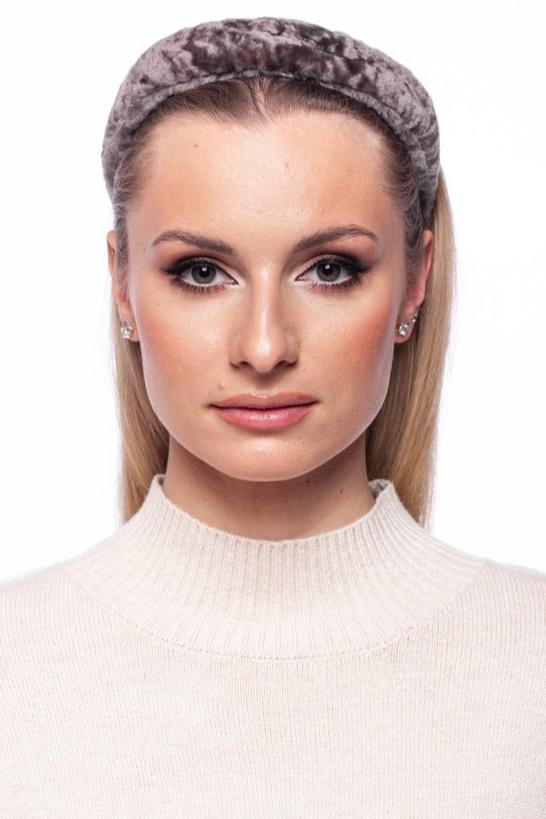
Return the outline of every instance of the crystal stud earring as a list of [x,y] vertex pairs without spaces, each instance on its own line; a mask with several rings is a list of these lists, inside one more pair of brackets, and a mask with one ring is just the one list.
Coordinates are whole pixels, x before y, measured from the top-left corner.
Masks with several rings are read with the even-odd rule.
[[121,327],[120,329],[120,333],[123,339],[130,339],[132,335],[134,328],[126,323],[127,322],[123,322]]
[[418,316],[418,312],[416,312],[411,318],[410,320],[405,320],[398,324],[397,329],[398,334],[404,337],[406,336],[409,328],[410,324],[415,324]]

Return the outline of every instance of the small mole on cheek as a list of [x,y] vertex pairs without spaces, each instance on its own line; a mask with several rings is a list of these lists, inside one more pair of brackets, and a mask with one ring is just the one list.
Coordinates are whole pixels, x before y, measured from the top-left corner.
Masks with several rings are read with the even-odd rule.
[[199,145],[199,143],[195,143],[191,146],[194,147],[198,147]]

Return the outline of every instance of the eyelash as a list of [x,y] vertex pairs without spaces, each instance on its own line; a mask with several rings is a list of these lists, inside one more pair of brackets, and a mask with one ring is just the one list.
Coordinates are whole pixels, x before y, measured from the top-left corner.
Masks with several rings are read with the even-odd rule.
[[[328,290],[346,288],[361,284],[363,275],[367,273],[370,268],[364,268],[355,257],[347,257],[330,256],[317,260],[305,273],[324,262],[339,264],[347,269],[351,277],[340,283],[329,284],[321,283],[312,283],[311,287]],[[169,268],[163,269],[163,272],[173,277],[172,284],[186,290],[202,294],[223,289],[224,285],[220,284],[212,285],[194,285],[189,283],[181,278],[182,274],[199,264],[204,264],[216,267],[219,266],[205,258],[194,257],[177,263]]]

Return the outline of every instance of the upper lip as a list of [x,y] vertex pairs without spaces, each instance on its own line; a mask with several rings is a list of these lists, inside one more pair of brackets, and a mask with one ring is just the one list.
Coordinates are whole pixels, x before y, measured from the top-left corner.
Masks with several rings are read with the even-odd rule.
[[317,400],[310,396],[302,393],[288,392],[284,392],[274,395],[252,394],[238,394],[215,404],[212,406],[229,407],[264,408],[282,407],[313,403]]

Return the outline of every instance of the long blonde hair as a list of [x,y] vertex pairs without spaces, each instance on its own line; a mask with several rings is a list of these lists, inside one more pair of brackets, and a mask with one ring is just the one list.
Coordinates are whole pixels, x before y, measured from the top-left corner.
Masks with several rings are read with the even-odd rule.
[[[137,198],[146,178],[146,161],[151,156],[150,134],[164,118],[191,114],[216,121],[250,124],[300,110],[336,112],[362,120],[380,135],[388,191],[398,205],[405,222],[405,247],[406,279],[409,286],[422,258],[422,231],[428,227],[434,234],[434,249],[425,298],[409,340],[395,346],[390,382],[383,406],[366,431],[365,455],[368,479],[380,477],[392,480],[404,505],[417,522],[427,527],[432,506],[439,406],[449,337],[455,284],[453,222],[443,171],[440,170],[435,206],[428,224],[423,223],[421,202],[409,156],[403,144],[376,113],[355,100],[311,80],[261,75],[212,82],[166,98],[137,129],[116,171],[112,201],[118,243],[116,265],[122,284],[126,282],[128,262],[126,215],[129,204]],[[122,523],[132,516],[141,506],[153,475],[166,469],[169,441],[168,432],[155,414],[148,399],[143,373],[140,345],[121,340],[118,307],[111,296],[111,328],[115,381],[121,438],[121,473],[119,477],[119,507]]]

